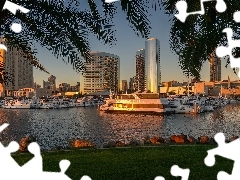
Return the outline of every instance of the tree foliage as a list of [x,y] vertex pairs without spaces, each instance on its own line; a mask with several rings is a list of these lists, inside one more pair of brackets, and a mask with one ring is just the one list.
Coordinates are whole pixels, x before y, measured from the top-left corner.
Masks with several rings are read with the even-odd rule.
[[[150,32],[151,26],[149,19],[149,10],[156,10],[159,8],[172,17],[171,21],[172,25],[170,32],[170,42],[171,50],[177,55],[179,64],[184,73],[188,76],[192,76],[199,78],[203,63],[207,61],[217,46],[222,45],[227,45],[226,35],[221,32],[225,27],[231,27],[235,33],[235,37],[239,36],[238,24],[233,21],[233,13],[239,9],[240,3],[234,0],[225,1],[227,5],[227,11],[223,13],[218,13],[215,8],[216,1],[212,1],[204,3],[206,13],[203,15],[189,15],[185,23],[182,23],[173,16],[177,13],[175,5],[178,0],[167,0],[163,1],[157,0],[123,0],[113,3],[105,3],[105,0],[67,0],[63,1],[47,0],[12,0],[11,2],[18,4],[30,10],[30,12],[26,14],[19,12],[15,15],[11,14],[7,9],[0,12],[0,35],[6,37],[12,45],[24,50],[28,56],[32,64],[44,71],[47,71],[39,62],[36,56],[36,50],[28,49],[26,44],[30,44],[32,48],[36,42],[50,51],[58,58],[73,65],[73,68],[78,72],[84,72],[84,60],[91,61],[90,53],[89,34],[94,34],[103,43],[112,46],[116,42],[113,20],[116,16],[117,8],[120,8],[126,15],[126,19],[129,23],[130,27],[135,31],[137,35],[147,39]],[[194,1],[190,0],[186,0],[188,5],[188,12],[200,10],[200,0]],[[19,21],[23,26],[23,32],[16,34],[10,28],[12,21]],[[232,52],[236,57],[240,57],[240,51],[236,49]],[[0,8],[4,6],[5,0],[0,2]],[[229,63],[229,59],[226,57],[226,67]],[[86,5],[86,9],[80,8]]]
[[[7,10],[0,11],[0,34],[2,38],[3,34],[7,38],[10,45],[23,49],[28,54],[31,52],[32,57],[30,60],[33,65],[46,72],[47,72],[43,66],[39,62],[36,58],[36,51],[29,50],[27,45],[34,47],[34,43],[38,43],[52,52],[54,56],[61,59],[65,62],[71,63],[77,72],[84,72],[84,60],[90,61],[91,59],[89,54],[90,50],[88,34],[93,33],[101,41],[105,44],[112,45],[116,42],[114,27],[113,29],[112,21],[115,16],[117,8],[115,3],[107,3],[103,0],[99,1],[89,0],[84,1],[89,7],[83,10],[80,7],[84,4],[79,0],[68,0],[64,1],[46,0],[12,0],[12,2],[22,6],[30,10],[30,12],[26,14],[19,12],[15,15],[14,15]],[[144,7],[145,3],[141,2],[130,2],[127,0],[121,2],[121,9],[127,13],[127,19],[138,35],[142,35],[143,37],[147,37],[150,28]],[[18,34],[13,32],[10,28],[12,22],[19,21],[23,27],[23,31]],[[1,1],[0,8],[4,6],[5,0]],[[99,3],[104,11],[100,11]]]
[[[204,15],[192,15],[188,16],[185,23],[180,22],[178,19],[173,16],[177,13],[175,5],[178,0],[167,0],[162,3],[163,8],[166,14],[172,16],[172,26],[170,32],[170,45],[172,50],[179,58],[179,64],[181,68],[185,74],[199,78],[202,67],[204,62],[208,61],[211,55],[215,50],[218,46],[222,45],[227,46],[227,39],[226,34],[221,32],[224,28],[231,27],[235,33],[234,34],[235,38],[239,37],[239,33],[238,24],[233,21],[233,13],[240,9],[240,4],[238,1],[232,0],[225,1],[227,6],[227,10],[223,13],[218,13],[215,7],[217,1],[210,1],[204,3],[205,13]],[[186,0],[188,7],[187,12],[200,11],[201,9],[200,0],[198,1]],[[240,52],[238,48],[233,49],[233,55],[236,57],[240,57]],[[226,68],[230,62],[228,57],[226,57]]]

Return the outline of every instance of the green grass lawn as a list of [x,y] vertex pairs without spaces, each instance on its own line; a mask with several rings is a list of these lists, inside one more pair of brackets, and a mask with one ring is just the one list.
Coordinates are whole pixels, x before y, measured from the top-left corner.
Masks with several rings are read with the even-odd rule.
[[[175,164],[180,166],[182,168],[190,168],[190,175],[189,179],[200,180],[212,180],[217,179],[217,173],[222,170],[230,174],[233,166],[233,161],[225,159],[219,156],[216,157],[216,164],[212,167],[205,166],[204,159],[207,155],[207,151],[217,146],[209,145],[198,145],[194,146],[169,146],[147,147],[123,148],[103,149],[78,150],[70,151],[42,152],[44,171],[60,171],[59,164],[60,160],[67,159],[72,163],[66,173],[72,180],[80,180],[83,175],[88,175],[94,180],[141,180],[153,180],[157,176],[164,176],[166,180],[175,179],[182,179],[179,177],[173,177],[170,173],[171,166]],[[25,154],[17,154],[12,157],[21,165],[28,161],[32,156],[27,153]]]

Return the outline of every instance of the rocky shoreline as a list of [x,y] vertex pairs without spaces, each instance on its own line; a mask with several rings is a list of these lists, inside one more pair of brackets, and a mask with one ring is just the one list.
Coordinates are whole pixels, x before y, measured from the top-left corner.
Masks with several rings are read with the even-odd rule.
[[[183,135],[185,134],[181,134],[179,135],[173,135],[169,137],[171,138],[153,137],[148,137],[144,138],[141,140],[133,140],[128,143],[127,143],[120,141],[111,141],[103,145],[103,148],[126,147],[145,146],[172,145],[181,145],[206,144],[213,145],[217,144],[214,139],[215,138],[209,137],[204,135],[197,138],[197,139],[191,136]],[[56,147],[54,150],[73,149],[90,148],[96,148],[92,142],[87,140],[81,139],[72,139],[74,140],[69,140],[69,144],[67,148],[60,147]],[[27,150],[28,145],[32,142],[36,142],[36,139],[32,136],[31,135],[21,139],[19,143],[19,152],[28,152],[28,148]],[[233,141],[239,138],[238,136],[232,136],[230,139],[226,140],[226,143]]]

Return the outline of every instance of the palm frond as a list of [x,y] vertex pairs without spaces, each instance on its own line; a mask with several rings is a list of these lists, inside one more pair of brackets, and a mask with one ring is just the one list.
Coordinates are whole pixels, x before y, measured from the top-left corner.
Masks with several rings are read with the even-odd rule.
[[[216,2],[204,2],[205,14],[203,15],[192,15],[188,16],[185,23],[181,23],[179,20],[174,17],[172,19],[172,25],[170,35],[170,45],[171,49],[179,58],[179,64],[184,73],[189,73],[194,76],[199,77],[202,66],[202,64],[208,60],[211,54],[218,46],[222,45],[227,46],[227,41],[226,34],[222,33],[222,30],[227,27],[230,27],[234,30],[236,38],[239,38],[239,29],[237,24],[233,20],[233,13],[240,8],[240,3],[233,0],[228,0],[230,1],[225,1],[227,6],[226,12],[222,13],[218,13],[215,8]],[[175,5],[178,0],[168,0],[162,3],[166,14],[173,15],[177,13],[175,7]],[[199,1],[186,0],[188,7],[188,12],[198,11],[201,10]],[[235,49],[234,54],[240,58],[240,49]],[[226,67],[229,63],[229,57],[225,57],[226,63]]]

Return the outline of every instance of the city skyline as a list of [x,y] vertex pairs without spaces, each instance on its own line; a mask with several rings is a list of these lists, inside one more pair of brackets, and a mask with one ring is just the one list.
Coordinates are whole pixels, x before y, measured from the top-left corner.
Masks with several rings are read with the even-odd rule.
[[[117,31],[116,36],[117,41],[115,46],[111,47],[100,42],[93,35],[89,35],[91,51],[94,52],[105,52],[109,53],[114,54],[120,57],[121,61],[120,66],[120,80],[128,80],[134,76],[136,71],[135,62],[136,51],[144,48],[145,43],[146,39],[137,36],[133,30],[129,26],[127,20],[125,20],[126,15],[120,10],[119,10],[113,23]],[[171,22],[169,22],[170,17],[169,17],[159,10],[156,11],[152,10],[151,12],[152,16],[149,18],[151,22],[152,28],[149,38],[152,37],[159,39],[161,48],[161,58],[162,82],[165,81],[175,80],[180,82],[187,81],[187,77],[183,73],[178,64],[177,57],[170,51],[169,37],[171,25]],[[61,59],[57,59],[46,49],[36,45],[39,53],[37,55],[41,63],[52,75],[56,76],[56,83],[58,84],[61,82],[67,82],[71,84],[74,84],[79,81],[80,77],[80,73],[78,74],[75,72],[70,64],[65,64]],[[228,75],[233,81],[239,79],[237,75],[234,74],[232,70],[229,65],[228,69],[224,68],[225,66],[225,61],[221,61],[222,67],[222,79],[227,79]],[[49,75],[34,68],[34,79],[38,84],[42,84],[42,79],[47,79]],[[210,73],[210,69],[208,60],[203,66],[203,70],[201,72],[201,80],[209,81]]]

